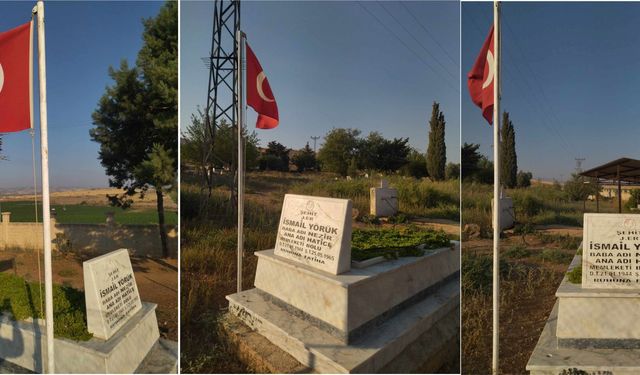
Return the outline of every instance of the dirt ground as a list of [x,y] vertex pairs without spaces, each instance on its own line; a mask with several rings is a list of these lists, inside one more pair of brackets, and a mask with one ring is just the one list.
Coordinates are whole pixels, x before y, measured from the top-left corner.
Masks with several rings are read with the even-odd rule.
[[[570,261],[557,263],[540,259],[539,255],[545,249],[555,249],[566,254],[569,260],[577,249],[560,249],[556,243],[544,243],[535,235],[520,236],[511,233],[501,240],[501,254],[515,246],[525,247],[532,254],[516,259],[504,256],[500,257],[511,265],[519,265],[522,269],[534,271],[518,276],[501,276],[500,337],[500,374],[526,374],[526,364],[537,342],[556,300],[555,292],[566,271]],[[477,374],[490,371],[492,338],[491,331],[492,302],[490,294],[483,299],[476,296],[467,296],[463,293],[463,317],[462,327],[463,333],[463,349],[462,372],[466,374]],[[478,255],[492,256],[492,239],[473,239],[462,243],[463,254],[474,253]],[[582,236],[582,227],[537,227],[537,234]]]
[[[114,188],[92,188],[90,189],[73,189],[61,191],[52,191],[50,194],[51,203],[58,205],[69,205],[85,203],[91,205],[104,205],[109,204],[106,195],[122,194],[122,190]],[[137,195],[132,197],[136,208],[156,208],[156,195],[154,190],[150,189],[146,194],[144,199],[140,199]],[[2,201],[20,201],[33,199],[33,191],[17,191],[12,193],[2,195]],[[178,205],[167,196],[165,196],[164,203],[165,209],[176,209]]]
[[[137,284],[142,301],[159,304],[156,311],[161,337],[176,341],[178,337],[178,276],[177,259],[131,258]],[[0,272],[9,272],[24,277],[30,281],[39,281],[38,258],[35,252],[19,250],[0,250]],[[68,285],[78,289],[83,289],[83,276],[82,261],[87,259],[81,259],[75,255],[54,253],[52,266],[54,283]]]

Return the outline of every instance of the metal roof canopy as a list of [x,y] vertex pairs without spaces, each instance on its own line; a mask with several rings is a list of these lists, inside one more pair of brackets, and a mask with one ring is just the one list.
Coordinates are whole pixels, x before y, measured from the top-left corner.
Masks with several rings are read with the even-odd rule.
[[[640,160],[627,158],[621,158],[580,173],[581,176],[596,178],[598,183],[603,182],[617,183],[618,211],[622,213],[621,204],[621,185],[623,182],[627,185],[640,185]],[[598,204],[599,194],[596,194],[596,199]],[[599,210],[599,203],[598,205],[598,212]]]

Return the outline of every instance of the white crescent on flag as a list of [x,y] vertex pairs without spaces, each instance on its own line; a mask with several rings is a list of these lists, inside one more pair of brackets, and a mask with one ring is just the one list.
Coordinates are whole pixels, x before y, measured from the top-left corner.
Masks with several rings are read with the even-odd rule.
[[482,86],[482,89],[484,89],[490,85],[492,83],[494,75],[494,58],[492,53],[489,49],[489,51],[487,51],[487,56],[486,58],[489,71],[489,73],[486,80],[485,81]]
[[0,66],[0,92],[1,92],[3,87],[4,81],[4,73],[1,63]]
[[256,81],[257,88],[258,94],[262,100],[266,101],[267,102],[274,102],[274,99],[269,99],[265,94],[262,86],[266,76],[263,71],[258,74]]

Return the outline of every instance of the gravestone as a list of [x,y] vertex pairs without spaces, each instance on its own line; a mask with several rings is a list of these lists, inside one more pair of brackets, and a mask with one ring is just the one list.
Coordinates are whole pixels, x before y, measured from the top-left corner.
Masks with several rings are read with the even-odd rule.
[[[508,229],[513,227],[515,223],[515,212],[512,197],[500,197],[500,209],[501,207],[500,216],[500,230]],[[491,203],[493,208],[494,201],[492,198]]]
[[576,255],[569,267],[569,272],[579,268],[582,272],[581,282],[573,283],[565,276],[556,293],[557,301],[526,367],[532,375],[545,374],[557,374],[572,367],[590,373],[633,374],[640,373],[640,327],[638,323],[640,319],[640,216],[633,214],[584,214],[582,252]]
[[640,217],[634,214],[622,215],[594,215],[586,214],[584,220],[582,267],[582,288],[602,289],[640,289]]
[[284,200],[274,252],[275,255],[295,261],[332,274],[339,274],[350,270],[351,246],[351,226],[352,204],[350,200],[286,194]]
[[88,331],[96,337],[106,340],[110,338],[134,315],[141,310],[142,306],[131,263],[127,249],[120,249],[87,261],[83,263],[83,268],[85,288],[85,298],[87,309],[87,319]]
[[370,188],[370,214],[377,217],[387,217],[396,215],[398,212],[398,193],[396,188],[389,188],[388,181],[382,179],[379,187]]

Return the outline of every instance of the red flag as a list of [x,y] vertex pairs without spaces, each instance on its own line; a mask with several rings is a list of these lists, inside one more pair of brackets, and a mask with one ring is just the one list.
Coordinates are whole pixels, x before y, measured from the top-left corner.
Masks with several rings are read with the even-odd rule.
[[279,120],[278,110],[276,102],[268,81],[260,64],[250,47],[246,43],[246,55],[247,67],[246,72],[247,100],[247,104],[253,108],[258,114],[256,127],[262,129],[271,129],[277,127]]
[[495,62],[494,58],[495,54],[494,43],[494,27],[492,26],[488,36],[471,70],[468,74],[468,86],[471,97],[474,103],[482,109],[483,116],[491,125],[493,122],[494,88],[494,67]]
[[0,132],[14,132],[32,128],[32,26],[31,21],[8,31],[0,33]]

